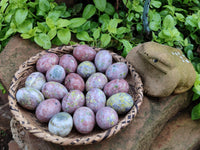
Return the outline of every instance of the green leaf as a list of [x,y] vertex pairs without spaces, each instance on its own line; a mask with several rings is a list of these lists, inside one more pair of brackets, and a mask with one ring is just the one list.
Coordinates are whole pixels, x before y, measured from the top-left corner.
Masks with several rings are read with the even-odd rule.
[[48,33],[48,35],[51,41],[54,37],[55,37],[57,33],[57,29],[55,28],[54,28],[50,29],[50,31]]
[[39,30],[44,33],[47,33],[50,29],[47,24],[46,22],[37,22],[37,24],[38,30]]
[[133,5],[133,8],[135,11],[140,13],[143,12],[143,7],[140,5]]
[[185,17],[180,13],[175,13],[177,19],[182,22],[185,22]]
[[142,31],[143,27],[141,24],[137,24],[136,26],[136,30],[139,32]]
[[76,35],[77,39],[81,40],[82,41],[92,41],[93,40],[86,31],[80,31],[82,32],[78,32]]
[[122,20],[120,19],[111,19],[109,22],[108,27],[108,31],[111,33],[117,33],[117,27],[120,22],[122,22]]
[[0,89],[4,95],[6,92],[6,91],[2,84],[0,82]]
[[106,7],[106,2],[107,4],[106,0],[93,0],[94,3],[96,8],[100,11],[103,12],[104,11]]
[[50,4],[48,0],[39,0],[39,9],[45,12],[49,11],[50,9]]
[[135,17],[134,13],[129,13],[127,19],[128,22],[131,22],[134,18]]
[[68,26],[71,28],[76,28],[84,24],[87,20],[84,18],[74,18],[70,20],[71,24]]
[[128,54],[130,50],[132,50],[133,47],[132,46],[128,40],[122,39],[123,40],[118,40],[123,44],[124,48],[122,55],[124,57]]
[[115,9],[113,5],[111,3],[107,2],[106,4],[105,13],[111,16],[112,15],[115,13]]
[[29,20],[31,19],[27,20],[26,20],[21,24],[17,27],[17,31],[20,33],[26,33],[30,31],[32,29],[33,25],[33,20]]
[[0,6],[0,12],[3,13],[4,13],[5,10],[8,5],[8,0],[1,0],[0,4],[1,8]]
[[193,107],[191,114],[191,119],[194,120],[200,119],[200,104],[197,104],[197,105]]
[[160,8],[162,4],[160,1],[152,0],[150,4],[156,8]]
[[52,40],[52,44],[59,46],[63,44],[62,43],[57,36]]
[[94,30],[93,35],[93,36],[95,40],[99,38],[100,36],[100,30],[101,32],[100,28],[98,28]]
[[109,44],[111,40],[111,36],[108,34],[102,34],[100,39],[101,43],[101,47],[104,48]]
[[83,12],[82,17],[86,19],[88,19],[92,17],[96,12],[96,9],[94,5],[90,4],[89,4],[84,8]]
[[195,15],[190,16],[186,17],[185,25],[189,25],[193,27],[197,27],[197,23],[198,19]]
[[62,43],[67,45],[71,39],[71,33],[69,29],[60,29],[59,31],[58,29],[57,35],[59,39]]
[[51,19],[55,22],[56,22],[61,15],[61,11],[53,10],[55,11],[51,11],[49,12],[47,17]]
[[191,60],[194,58],[192,50],[188,50],[187,53],[187,57],[190,61]]
[[110,20],[110,18],[108,14],[104,14],[99,17],[99,21],[101,24],[106,23],[108,24]]
[[81,3],[77,3],[79,4],[75,4],[73,7],[72,12],[74,15],[78,15],[76,14],[80,13],[81,9],[82,11],[83,4]]
[[28,14],[28,9],[18,9],[15,14],[15,20],[18,25],[22,23],[22,21],[23,23],[26,18]]
[[117,29],[117,34],[120,34],[127,33],[127,28],[125,27],[120,27],[118,28]]
[[149,15],[150,15],[150,19],[149,28],[154,31],[158,31],[161,27],[161,17],[159,13],[155,12],[150,12]]
[[187,53],[187,51],[192,50],[193,50],[194,46],[193,44],[189,44],[185,47],[184,48],[184,52]]
[[175,24],[174,18],[170,15],[168,15],[164,18],[163,22],[163,26],[165,29],[174,28]]
[[192,98],[192,102],[193,101],[197,100],[200,96],[200,95],[199,95],[195,93],[194,93]]
[[46,19],[46,23],[50,29],[55,28],[55,26],[56,22],[52,20],[52,19],[47,17]]
[[60,19],[62,18],[58,19],[57,23],[56,21],[57,28],[67,27],[72,23],[70,21],[66,19]]
[[81,28],[81,29],[85,31],[91,29],[91,21],[88,21],[82,25]]
[[199,63],[196,65],[196,69],[199,74],[200,72],[200,63]]
[[40,46],[45,49],[50,49],[51,47],[51,42],[49,36],[44,33],[41,33],[39,34],[34,37],[34,41]]

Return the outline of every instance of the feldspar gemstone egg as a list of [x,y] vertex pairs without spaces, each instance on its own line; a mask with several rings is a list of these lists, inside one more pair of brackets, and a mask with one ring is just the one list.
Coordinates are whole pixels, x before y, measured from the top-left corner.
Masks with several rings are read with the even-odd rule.
[[75,73],[70,73],[66,76],[65,80],[64,85],[65,83],[65,87],[69,90],[79,90],[83,92],[85,88],[85,83],[83,79],[79,74]]
[[95,117],[94,113],[90,108],[86,107],[85,108],[84,106],[79,108],[74,112],[73,119],[74,125],[78,132],[82,133],[83,134],[87,134],[91,132],[92,132],[93,129],[95,125]]
[[95,113],[101,108],[105,106],[106,101],[106,97],[104,93],[101,89],[97,88],[95,88],[91,89],[91,90],[87,92],[86,97],[86,106],[92,109]]
[[70,92],[66,94],[62,101],[62,110],[71,114],[74,113],[75,110],[80,107],[84,105],[85,103],[85,97],[83,93],[81,91],[77,90],[71,90]]
[[92,88],[96,88],[103,89],[105,85],[108,81],[107,77],[102,73],[95,73],[93,74],[87,79],[86,84],[86,91],[88,91],[92,89]]
[[59,101],[56,99],[47,99],[43,101],[37,106],[35,114],[36,114],[37,119],[41,122],[48,122],[53,116],[61,111],[61,105],[60,101]]
[[47,81],[53,81],[61,83],[64,81],[66,73],[65,72],[64,68],[62,66],[58,65],[55,65],[51,67],[46,73],[46,77]]
[[134,102],[132,96],[127,93],[125,93],[121,92],[123,93],[118,93],[113,95],[108,99],[106,104],[107,106],[112,108],[119,114],[124,114],[128,112],[133,106]]
[[75,58],[81,62],[84,61],[91,61],[95,58],[96,52],[93,48],[88,46],[89,45],[78,45],[80,46],[75,47],[73,51],[73,55]]
[[104,130],[108,129],[114,126],[118,123],[118,116],[117,112],[113,109],[109,107],[103,107],[97,111],[96,116],[96,121],[99,127]]
[[72,116],[68,113],[64,112],[60,112],[60,113],[55,114],[50,120],[48,124],[48,130],[53,134],[58,135],[63,137],[67,135],[71,132],[73,125],[73,121]]
[[95,57],[95,65],[98,71],[101,72],[105,72],[108,67],[112,64],[112,57],[110,53],[108,53],[110,52],[106,50],[102,50],[98,52]]
[[77,72],[81,77],[86,78],[87,78],[91,75],[96,72],[96,70],[95,66],[92,62],[88,61],[85,61],[83,62],[78,65]]
[[76,72],[77,66],[77,62],[75,58],[71,55],[70,54],[66,54],[64,55],[60,58],[59,65],[63,67],[64,68],[66,73]]
[[59,61],[59,57],[55,54],[53,53],[49,53],[47,54],[46,54],[39,58],[36,64],[36,68],[39,72],[46,73],[46,71],[50,69],[53,65],[57,65]]
[[123,92],[127,93],[129,90],[129,85],[127,81],[123,79],[115,79],[113,80],[112,80],[105,85],[104,88],[104,93],[109,97],[113,95],[114,94],[118,93]]
[[110,65],[106,71],[106,76],[107,76],[109,80],[118,79],[122,79],[126,77],[128,73],[128,69],[127,65],[123,62],[118,62],[116,63],[115,63],[111,65]]
[[16,94],[16,98],[18,103],[23,107],[30,110],[33,110],[37,107],[40,102],[44,101],[44,97],[42,93],[38,90],[34,88],[30,87],[26,87],[19,89]]
[[25,82],[25,86],[27,87],[31,87],[37,89],[37,90],[41,90],[43,85],[46,83],[46,79],[44,75],[42,73],[38,72],[34,72],[30,74],[27,78]]
[[49,98],[54,98],[60,100],[68,93],[68,91],[65,86],[60,83],[52,81],[48,82],[47,82],[43,85],[42,90],[42,92],[44,96],[44,97],[48,99]]

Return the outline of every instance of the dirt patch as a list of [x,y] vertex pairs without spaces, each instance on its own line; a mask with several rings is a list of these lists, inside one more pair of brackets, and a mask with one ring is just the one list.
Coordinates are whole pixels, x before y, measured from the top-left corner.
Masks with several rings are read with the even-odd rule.
[[8,149],[8,144],[12,139],[12,134],[10,130],[11,129],[1,129],[0,127],[0,149],[3,150],[8,150],[9,148]]

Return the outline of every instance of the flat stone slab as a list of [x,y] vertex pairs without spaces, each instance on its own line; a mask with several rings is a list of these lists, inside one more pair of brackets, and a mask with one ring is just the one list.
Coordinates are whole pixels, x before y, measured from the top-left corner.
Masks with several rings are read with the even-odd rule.
[[[160,132],[168,120],[178,112],[183,109],[187,107],[190,103],[191,96],[191,92],[188,92],[177,95],[173,95],[165,98],[156,98],[144,97],[144,101],[139,112],[136,117],[129,126],[124,129],[114,136],[109,139],[93,145],[77,146],[74,147],[70,146],[64,147],[65,150],[100,150],[104,149],[127,150],[145,150],[149,149],[151,144]],[[29,40],[23,40],[17,36],[12,38],[2,53],[0,53],[0,68],[1,70],[0,75],[0,79],[8,90],[13,74],[17,71],[20,64],[21,64],[30,57],[42,50]],[[56,149],[64,149],[59,146],[42,140],[34,136],[29,134],[23,129],[23,134],[19,133],[24,145],[28,146],[32,149],[36,149],[37,145],[41,145],[45,149]],[[191,136],[187,134],[188,138]]]
[[42,49],[34,43],[29,40],[24,40],[18,36],[14,36],[9,42],[4,49],[0,54],[0,69],[1,71],[0,76],[0,80],[3,85],[8,89],[12,78],[15,72],[18,70],[19,66],[20,65],[30,57],[41,51]]
[[172,118],[165,126],[162,131],[157,137],[150,148],[150,150],[164,150],[168,149],[173,150],[199,150],[200,148],[200,120],[192,121],[191,118],[190,111],[185,111],[181,113]]

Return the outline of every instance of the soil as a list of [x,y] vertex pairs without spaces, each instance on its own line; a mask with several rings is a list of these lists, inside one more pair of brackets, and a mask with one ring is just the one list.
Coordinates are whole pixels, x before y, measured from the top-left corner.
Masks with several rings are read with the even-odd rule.
[[12,139],[12,134],[10,130],[11,129],[0,129],[0,150],[8,150],[9,148],[8,149],[8,144]]
[[0,93],[0,150],[7,150],[9,149],[8,144],[11,140],[13,140],[11,131],[10,126],[10,120],[11,116],[8,104],[7,105],[8,101],[7,96],[9,95],[5,94],[2,94],[1,90]]

